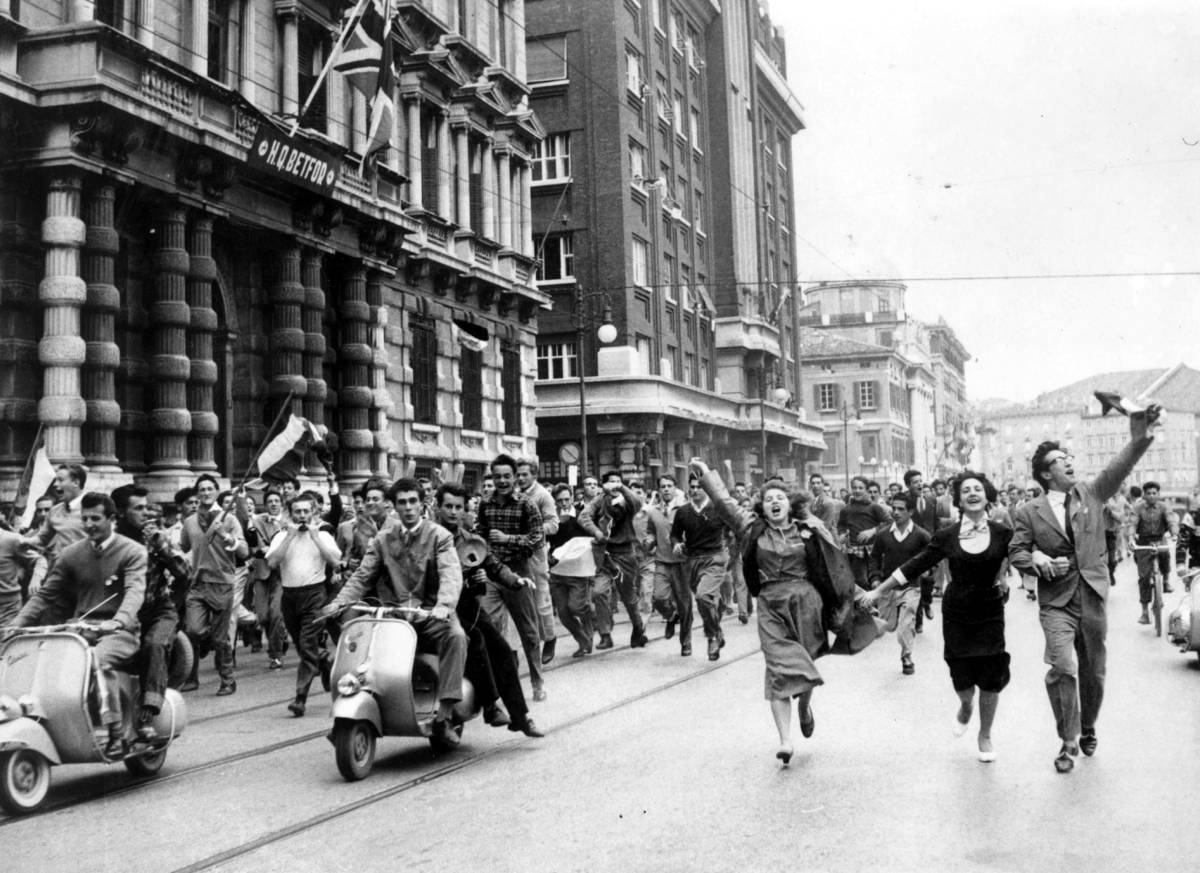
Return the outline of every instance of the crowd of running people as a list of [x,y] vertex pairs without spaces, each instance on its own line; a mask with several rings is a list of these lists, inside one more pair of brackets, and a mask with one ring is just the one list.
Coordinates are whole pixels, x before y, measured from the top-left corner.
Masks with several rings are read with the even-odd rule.
[[[749,622],[754,613],[766,663],[765,693],[780,735],[779,760],[790,761],[792,700],[804,737],[815,730],[811,693],[822,681],[814,659],[851,641],[860,612],[897,634],[902,673],[915,673],[914,642],[941,595],[946,663],[960,701],[954,732],[966,731],[979,693],[979,758],[995,760],[990,733],[998,697],[1009,678],[1002,617],[1012,573],[1040,608],[1051,670],[1046,679],[1063,744],[1054,766],[1068,773],[1079,748],[1091,755],[1103,678],[1103,631],[1086,617],[1099,615],[1116,566],[1133,546],[1178,534],[1180,567],[1200,565],[1200,537],[1192,537],[1200,507],[1178,518],[1163,506],[1155,482],[1126,491],[1122,483],[1149,442],[1155,409],[1135,420],[1131,444],[1092,482],[1077,482],[1070,457],[1056,442],[1043,443],[1034,457],[1031,483],[997,488],[979,472],[927,483],[917,469],[887,486],[858,476],[836,497],[817,473],[800,490],[770,478],[757,490],[726,481],[695,458],[686,483],[664,474],[650,483],[612,471],[573,485],[539,483],[537,462],[498,455],[474,494],[455,481],[372,478],[344,496],[331,475],[324,488],[303,488],[295,479],[254,492],[226,490],[205,474],[164,507],[150,503],[146,489],[130,484],[107,494],[86,491],[87,472],[77,464],[58,467],[55,492],[39,501],[35,522],[24,531],[0,530],[0,631],[85,613],[114,633],[99,666],[142,671],[141,727],[146,736],[162,698],[173,640],[182,627],[197,657],[180,690],[198,690],[200,660],[212,653],[220,696],[237,692],[237,658],[264,657],[269,670],[279,670],[290,646],[299,656],[290,713],[302,718],[313,682],[330,685],[331,650],[344,609],[363,598],[424,609],[413,622],[423,646],[439,654],[438,712],[430,729],[451,746],[459,742],[450,720],[465,677],[474,684],[486,723],[539,738],[506,631],[511,619],[535,702],[547,698],[546,668],[556,657],[559,624],[575,642],[574,659],[612,648],[619,610],[627,613],[630,648],[646,646],[648,619],[656,613],[682,657],[691,656],[697,614],[708,660],[720,659],[726,621]],[[1150,563],[1138,554],[1144,620]]]

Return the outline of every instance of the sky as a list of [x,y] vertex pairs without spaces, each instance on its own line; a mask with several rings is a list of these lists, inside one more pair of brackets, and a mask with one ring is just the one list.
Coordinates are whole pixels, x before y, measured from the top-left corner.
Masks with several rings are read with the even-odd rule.
[[[794,139],[798,273],[801,283],[862,277],[899,278],[908,284],[907,309],[926,321],[945,316],[973,357],[966,367],[969,399],[1004,398],[1018,402],[1095,373],[1200,363],[1200,52],[1200,17],[1190,3],[1149,0],[1135,4],[1065,0],[992,4],[915,0],[775,0],[768,8],[787,39],[789,83],[805,108],[806,129]],[[1082,274],[1090,278],[1030,278]]]

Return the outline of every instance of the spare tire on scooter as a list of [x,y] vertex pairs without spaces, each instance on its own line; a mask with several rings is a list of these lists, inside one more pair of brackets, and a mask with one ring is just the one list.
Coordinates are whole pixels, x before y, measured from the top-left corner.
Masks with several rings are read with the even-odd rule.
[[195,659],[195,655],[189,637],[182,631],[177,631],[173,641],[169,659],[168,674],[168,687],[178,690],[190,676]]

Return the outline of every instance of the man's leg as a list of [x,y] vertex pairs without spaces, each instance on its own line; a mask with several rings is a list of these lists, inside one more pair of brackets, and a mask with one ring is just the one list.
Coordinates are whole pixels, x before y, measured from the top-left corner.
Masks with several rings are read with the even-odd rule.
[[1138,575],[1139,599],[1142,611],[1140,623],[1149,624],[1148,608],[1152,598],[1152,585],[1151,580],[1155,557],[1153,552],[1145,551],[1135,551],[1135,563]]
[[288,589],[283,590],[282,603],[285,621],[300,660],[297,670],[295,690],[295,703],[302,704],[306,702],[312,681],[320,675],[328,655],[324,648],[323,641],[324,625],[319,619],[319,614],[326,601],[324,583]]
[[269,660],[277,660],[283,657],[284,645],[288,632],[283,621],[281,609],[282,585],[277,575],[264,580],[256,580],[254,586],[254,603],[258,620],[267,638],[267,652]]
[[578,604],[572,604],[572,578],[550,574],[550,589],[555,610],[562,625],[571,635],[581,650],[590,651],[593,642],[591,633],[585,633],[584,627],[576,611]]
[[[499,695],[499,691],[485,639],[480,627],[484,623],[491,627],[485,615],[480,611],[479,619],[468,632],[464,627],[467,637],[467,650],[464,665],[464,676],[474,688],[476,701],[483,707],[493,707]],[[502,659],[512,663],[511,650],[508,655]]]
[[19,612],[23,604],[20,590],[0,595],[0,627],[5,627],[11,624]]
[[616,582],[619,596],[629,617],[632,628],[633,639],[644,638],[644,622],[639,609],[637,590],[639,575],[638,563],[633,550],[610,553],[618,572]]
[[124,752],[123,729],[123,713],[121,704],[118,671],[131,669],[139,650],[139,638],[125,629],[101,637],[93,648],[100,701],[100,721],[108,726],[109,737],[105,752],[108,757],[119,757]]
[[1110,585],[1116,585],[1115,574],[1116,567],[1119,562],[1118,547],[1117,543],[1118,539],[1118,535],[1116,531],[1111,531],[1105,530],[1105,537],[1106,549],[1108,572],[1109,570]]
[[920,606],[921,594],[919,586],[910,586],[897,593],[899,600],[899,610],[897,622],[897,637],[901,651],[902,666],[905,673],[913,672],[912,652],[916,633],[916,622]]
[[229,631],[231,616],[235,616],[234,586],[208,583],[204,595],[210,613],[209,642],[214,654],[215,666],[221,679],[221,689],[236,688],[233,670],[233,648]]
[[693,591],[688,561],[666,564],[669,584],[672,590],[674,603],[679,623],[679,638],[682,652],[690,655],[692,629],[694,612],[693,605]]
[[140,646],[141,656],[141,683],[142,707],[157,714],[161,709],[169,676],[170,656],[178,626],[178,617],[173,605],[169,601],[158,609],[142,630]]
[[851,554],[846,557],[855,582],[860,589],[869,590],[870,586],[868,575],[869,563],[867,558]]
[[521,684],[515,660],[512,656],[512,651],[507,641],[484,615],[471,633],[478,636],[490,666],[490,671],[495,691],[503,702],[513,724],[519,729],[524,726],[528,718],[528,705]]
[[[436,651],[438,658],[438,680],[436,694],[442,711],[440,715],[445,716],[453,705],[462,700],[462,684],[466,659],[467,641],[466,635],[456,615],[452,613],[445,621],[430,617],[413,620],[413,626],[417,632],[421,648]],[[530,594],[529,607],[533,610],[532,593],[527,588],[523,589]]]
[[550,642],[556,638],[556,630],[554,622],[554,610],[549,588],[549,569],[546,551],[544,547],[530,557],[528,564],[529,575],[535,583],[535,605],[538,617],[540,635],[543,642]]
[[1083,586],[1079,632],[1076,637],[1075,643],[1078,656],[1081,731],[1086,734],[1093,733],[1103,699],[1106,670],[1106,637],[1107,627],[1106,602],[1088,586]]
[[233,608],[229,618],[229,638],[232,651],[236,651],[238,639],[238,629],[240,613],[243,602],[248,575],[248,570],[244,566],[235,569],[233,576],[232,595]]
[[544,681],[541,653],[541,636],[534,592],[527,587],[523,587],[514,590],[506,588],[503,593],[505,604],[513,620],[515,629],[520,639],[529,668],[531,685],[536,700],[543,691]]
[[613,628],[613,615],[611,607],[611,597],[613,585],[613,572],[611,562],[606,559],[597,569],[591,591],[596,630],[602,637],[611,636]]
[[[1080,627],[1080,595],[1078,591],[1072,601],[1061,607],[1041,606],[1039,616],[1046,640],[1044,660],[1050,667],[1045,677],[1047,691],[1055,718],[1058,735],[1066,747],[1075,747],[1081,728],[1078,685],[1079,663],[1076,655],[1075,642]],[[1080,586],[1087,587],[1081,580]]]
[[741,558],[740,554],[735,557],[731,556],[729,563],[729,571],[733,586],[733,593],[739,619],[743,624],[747,622],[753,607],[745,581]]
[[1157,552],[1157,558],[1162,581],[1162,585],[1164,593],[1170,593],[1174,590],[1170,584],[1171,574],[1171,557],[1170,552],[1165,550]]
[[656,560],[654,567],[654,572],[652,584],[652,606],[667,623],[677,622],[678,616],[671,581],[671,576],[669,568],[677,565]]
[[719,650],[724,641],[720,626],[721,614],[721,601],[720,590],[723,581],[726,561],[724,555],[706,555],[689,559],[689,573],[695,593],[697,608],[701,615],[705,634],[709,641],[709,659],[714,660],[719,657]]

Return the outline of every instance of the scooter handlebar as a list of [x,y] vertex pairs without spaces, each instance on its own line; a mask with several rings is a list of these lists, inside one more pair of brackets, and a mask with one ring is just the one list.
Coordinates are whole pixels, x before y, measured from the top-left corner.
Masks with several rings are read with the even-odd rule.
[[357,603],[349,606],[348,611],[358,614],[370,614],[379,617],[385,617],[409,619],[426,619],[432,617],[432,612],[423,608],[403,606],[393,606],[387,607],[370,605],[365,603]]

